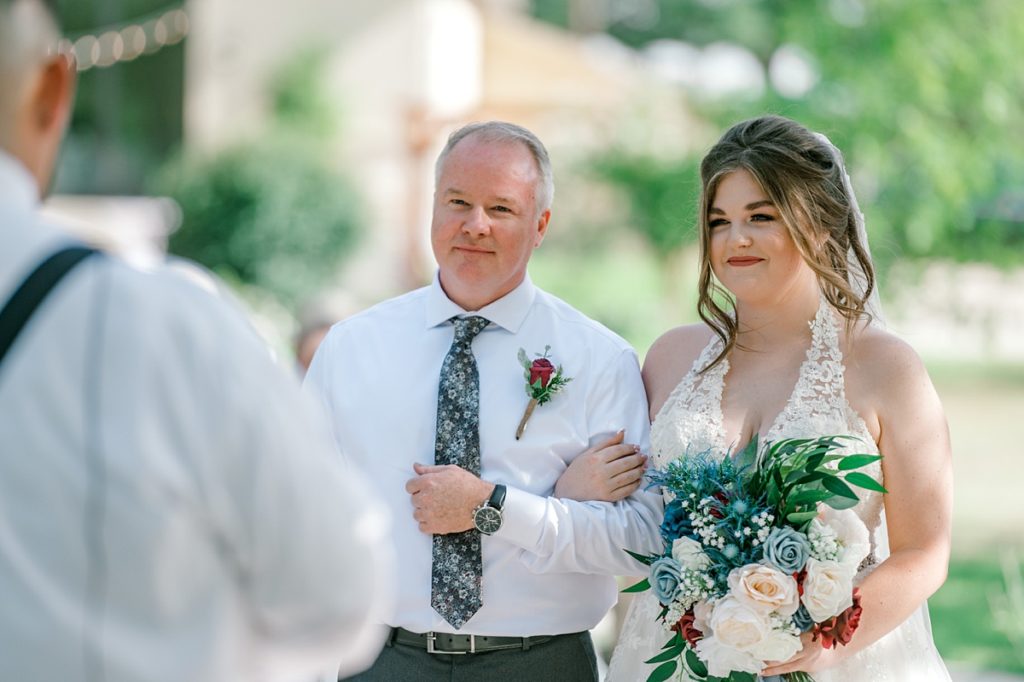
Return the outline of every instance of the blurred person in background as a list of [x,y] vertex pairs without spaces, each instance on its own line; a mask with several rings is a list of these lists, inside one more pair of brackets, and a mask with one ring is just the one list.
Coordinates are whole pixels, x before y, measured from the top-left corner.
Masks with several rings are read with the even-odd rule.
[[323,320],[316,320],[302,325],[295,337],[294,348],[296,363],[300,378],[304,376],[308,369],[317,350],[334,322]]
[[[625,438],[646,444],[648,419],[636,354],[621,338],[531,283],[526,264],[547,232],[554,187],[545,146],[531,132],[510,123],[472,123],[453,133],[438,160],[431,234],[439,271],[431,285],[377,305],[334,326],[315,355],[305,385],[322,403],[344,456],[370,470],[395,518],[395,540],[401,551],[397,607],[386,620],[392,635],[374,666],[358,680],[597,680],[598,670],[589,632],[616,601],[616,584],[610,573],[629,573],[641,567],[620,548],[627,546],[657,547],[661,508],[659,496],[637,490],[644,458]],[[608,484],[586,503],[573,500],[584,482],[571,473],[579,460],[594,461],[594,477]],[[556,372],[569,383],[534,410],[521,434],[516,433],[532,395],[550,385]]]
[[370,625],[388,584],[387,512],[369,496],[361,478],[338,463],[327,430],[313,421],[293,378],[272,363],[266,349],[237,310],[185,278],[163,270],[145,273],[83,247],[39,217],[39,202],[50,183],[62,135],[72,108],[76,66],[61,49],[55,9],[43,0],[0,0],[0,317],[0,679],[201,682],[308,679],[327,670],[355,671],[370,664],[379,649],[382,631]]

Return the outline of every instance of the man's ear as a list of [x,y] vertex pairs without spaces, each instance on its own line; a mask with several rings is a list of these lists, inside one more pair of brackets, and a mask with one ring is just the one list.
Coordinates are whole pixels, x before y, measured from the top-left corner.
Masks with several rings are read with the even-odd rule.
[[551,215],[550,209],[546,209],[546,210],[542,212],[538,219],[537,226],[537,233],[535,238],[534,249],[540,246],[546,234],[546,232]]
[[59,137],[63,135],[64,129],[71,114],[74,92],[77,80],[77,74],[74,60],[66,54],[58,54],[47,62],[42,68],[30,101],[31,124],[36,128],[36,132],[43,135],[55,134]]

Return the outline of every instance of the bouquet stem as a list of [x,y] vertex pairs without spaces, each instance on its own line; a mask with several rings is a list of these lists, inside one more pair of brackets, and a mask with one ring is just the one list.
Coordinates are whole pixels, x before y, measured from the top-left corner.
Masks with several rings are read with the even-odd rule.
[[528,421],[537,405],[539,404],[537,399],[531,398],[518,425],[515,435],[515,439],[517,440],[521,439],[526,427]]

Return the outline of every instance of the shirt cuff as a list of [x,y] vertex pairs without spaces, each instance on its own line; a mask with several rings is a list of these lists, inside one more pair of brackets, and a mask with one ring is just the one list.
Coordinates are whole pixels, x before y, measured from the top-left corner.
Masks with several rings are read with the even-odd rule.
[[508,487],[504,507],[502,512],[503,522],[501,527],[494,537],[500,538],[521,548],[537,552],[543,534],[544,524],[548,515],[549,498],[538,496],[516,488]]

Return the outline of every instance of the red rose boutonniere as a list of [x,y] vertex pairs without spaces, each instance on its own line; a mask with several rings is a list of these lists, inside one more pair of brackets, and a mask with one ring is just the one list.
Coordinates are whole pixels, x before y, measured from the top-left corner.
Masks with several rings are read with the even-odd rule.
[[528,421],[537,405],[542,405],[550,400],[554,394],[573,379],[563,375],[561,366],[555,366],[547,356],[551,346],[546,346],[543,355],[536,358],[531,362],[523,348],[519,349],[518,358],[525,371],[523,376],[526,380],[526,392],[530,399],[517,428],[515,436],[517,440],[521,438]]

